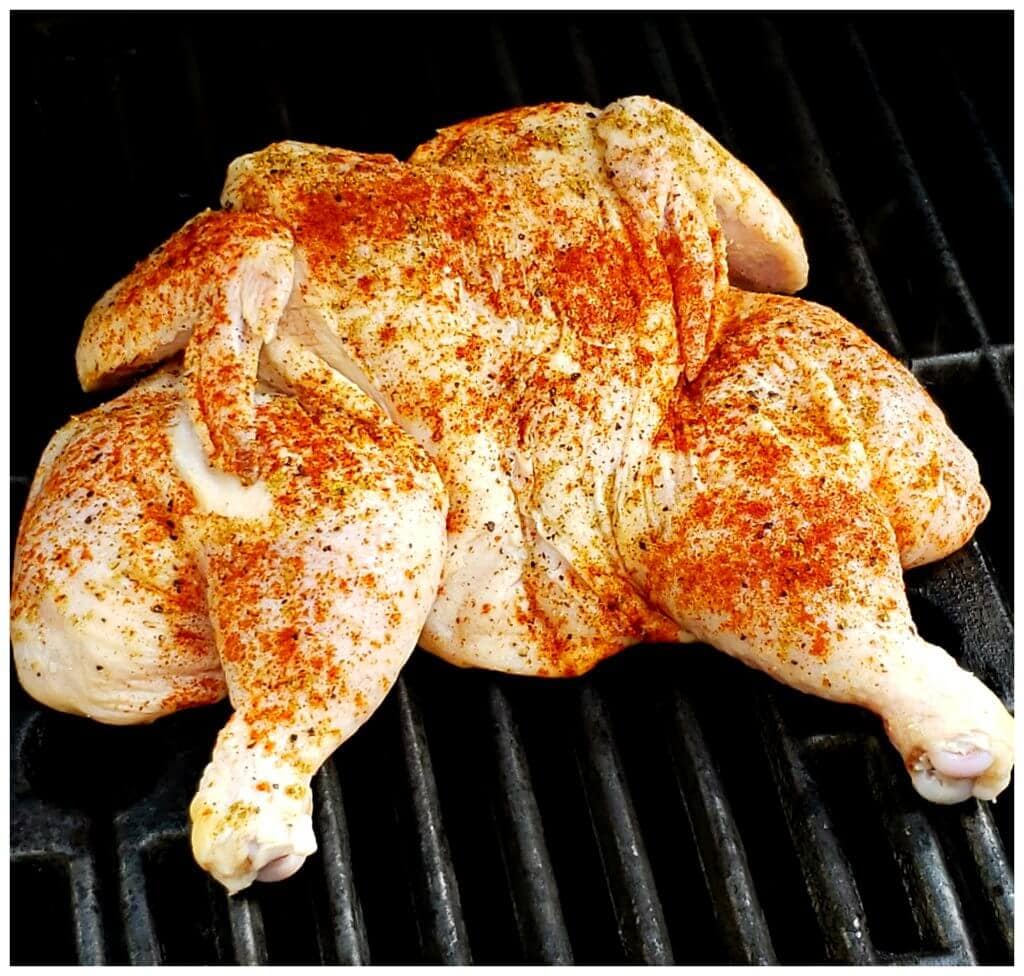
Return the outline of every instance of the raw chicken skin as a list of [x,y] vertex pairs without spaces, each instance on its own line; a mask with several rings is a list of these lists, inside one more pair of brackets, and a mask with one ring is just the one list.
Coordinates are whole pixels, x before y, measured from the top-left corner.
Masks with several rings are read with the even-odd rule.
[[[723,303],[724,328],[718,345],[695,383],[679,385],[653,449],[635,470],[634,489],[620,506],[619,552],[650,601],[696,637],[803,691],[865,707],[880,714],[920,793],[939,802],[994,798],[1010,781],[1014,744],[1013,720],[995,695],[942,651],[919,638],[905,596],[899,555],[909,564],[949,554],[965,542],[989,506],[975,463],[910,373],[832,311],[800,300],[731,291]],[[878,426],[896,419],[907,426],[898,432]]]
[[942,414],[911,373],[858,330],[828,308],[799,300],[778,296],[759,296],[735,290],[730,293],[730,330],[742,356],[756,356],[756,346],[771,340],[798,347],[823,369],[847,411],[871,467],[871,488],[896,533],[902,567],[909,568],[938,560],[964,546],[989,511],[989,500],[980,483],[977,461],[948,427]]
[[[291,873],[311,850],[308,779],[317,766],[375,708],[415,642],[456,664],[534,675],[578,675],[630,643],[702,639],[800,689],[878,711],[922,795],[941,802],[993,797],[1007,785],[1013,761],[1013,721],[992,693],[915,633],[899,569],[938,558],[964,544],[989,506],[974,461],[912,376],[848,323],[821,306],[729,286],[792,292],[806,283],[807,262],[795,223],[762,183],[681,112],[647,98],[630,98],[601,109],[560,104],[520,109],[446,129],[406,162],[298,143],[280,143],[231,164],[219,213],[201,214],[104,297],[88,319],[77,354],[83,385],[100,386],[184,349],[183,362],[59,432],[44,457],[19,537],[11,624],[19,673],[30,692],[54,706],[116,721],[140,721],[229,692],[235,709],[192,806],[196,858],[231,890]],[[195,649],[179,648],[166,600],[150,629],[136,578],[123,568],[140,559],[192,588],[182,609]],[[116,471],[90,471],[93,442],[124,445]],[[125,518],[89,519],[100,479]],[[172,539],[157,532],[170,502],[188,515]],[[111,613],[96,610],[93,578],[112,580]],[[135,698],[119,697],[130,664],[145,677]],[[134,513],[158,542],[126,534]],[[115,673],[99,682],[89,667],[103,659]]]
[[195,509],[195,498],[170,464],[170,444],[162,432],[170,428],[178,411],[180,376],[168,369],[144,381],[114,401],[69,422],[52,440],[39,465],[21,522],[14,562],[11,633],[20,682],[33,697],[52,707],[115,724],[130,724],[170,714],[185,705],[219,701],[227,693],[196,559],[181,526]]
[[58,432],[37,475],[21,526],[15,566],[12,635],[19,676],[30,694],[56,708],[115,723],[140,722],[229,695],[235,712],[220,736],[191,807],[195,858],[233,893],[260,878],[287,877],[314,849],[310,780],[317,767],[375,711],[413,649],[436,590],[443,555],[445,500],[440,481],[429,461],[368,397],[317,361],[303,364],[304,351],[273,350],[296,395],[258,393],[255,399],[255,484],[247,487],[210,467],[184,405],[184,380],[177,368],[168,368]]

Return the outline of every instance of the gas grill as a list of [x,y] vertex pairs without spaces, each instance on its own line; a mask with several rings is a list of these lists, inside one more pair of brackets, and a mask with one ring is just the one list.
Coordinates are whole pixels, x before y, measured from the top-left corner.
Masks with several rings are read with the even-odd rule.
[[[317,852],[296,877],[230,898],[191,861],[186,810],[227,705],[175,715],[146,728],[109,728],[37,707],[12,681],[12,958],[19,963],[815,963],[1009,963],[1013,960],[1012,789],[994,805],[930,806],[915,796],[875,717],[801,696],[705,647],[632,648],[581,679],[554,683],[454,669],[418,651],[382,708],[315,778]],[[13,362],[12,526],[16,526],[41,448],[68,416],[100,401],[77,390],[72,355],[82,319],[100,293],[197,210],[214,205],[227,162],[281,137],[404,155],[442,125],[516,104],[565,99],[601,103],[646,92],[684,108],[754,169],[790,208],[804,232],[812,270],[806,297],[832,305],[913,368],[978,458],[994,507],[974,542],[947,560],[906,574],[912,606],[923,637],[944,647],[1012,702],[1011,428],[1012,406],[1010,117],[1011,15],[495,14],[19,14],[13,16]]]

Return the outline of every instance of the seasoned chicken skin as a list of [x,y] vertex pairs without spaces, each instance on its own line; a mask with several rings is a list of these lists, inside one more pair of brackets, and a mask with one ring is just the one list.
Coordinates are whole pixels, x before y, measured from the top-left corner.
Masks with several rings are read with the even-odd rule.
[[253,485],[211,467],[187,412],[183,371],[169,366],[109,404],[73,421],[57,434],[39,469],[21,526],[14,572],[12,637],[19,676],[30,694],[56,708],[119,724],[139,722],[229,696],[235,712],[222,732],[191,807],[195,858],[231,891],[290,875],[314,849],[310,779],[318,767],[378,707],[412,650],[436,591],[443,555],[445,496],[430,461],[366,395],[304,352],[275,346],[274,356],[295,394],[259,393],[254,397]]
[[[411,164],[289,142],[239,159],[231,165],[221,201],[234,212],[259,211],[290,227],[296,242],[296,285],[279,327],[382,396],[398,422],[430,452],[449,492],[448,547],[441,589],[421,639],[423,646],[455,663],[529,674],[577,674],[632,642],[682,638],[678,625],[652,609],[623,571],[611,534],[624,454],[645,452],[679,376],[680,356],[696,372],[717,329],[715,296],[727,286],[725,239],[711,194],[696,195],[683,180],[701,144],[703,171],[713,173],[719,195],[750,202],[743,213],[760,224],[749,232],[789,275],[765,284],[801,286],[806,262],[798,233],[779,202],[749,173],[677,112],[672,132],[652,99],[628,99],[602,112],[584,105],[551,105],[513,111],[450,129],[415,153]],[[665,227],[657,209],[671,206],[672,223]],[[605,157],[610,140],[616,140],[614,168]]]
[[12,583],[11,634],[19,677],[27,691],[45,705],[118,725],[146,721],[174,712],[185,705],[217,702],[227,694],[195,554],[182,527],[197,505],[190,489],[173,469],[168,432],[178,419],[180,375],[168,367],[113,401],[71,421],[54,436],[42,458],[29,493],[18,536]]
[[622,500],[617,538],[625,563],[650,601],[692,634],[802,691],[866,707],[880,714],[920,793],[937,802],[993,798],[1008,785],[1013,759],[1013,721],[996,696],[942,651],[919,638],[905,596],[900,566],[946,556],[966,541],[990,506],[973,460],[911,373],[829,309],[798,300],[731,290],[724,298],[722,338],[695,383],[679,385],[650,452],[634,470],[633,491]]
[[906,569],[938,560],[964,546],[989,511],[989,499],[980,484],[978,466],[973,456],[947,426],[944,416],[911,373],[858,330],[828,308],[792,298],[755,295],[733,289],[728,296],[731,343],[741,342],[741,356],[752,357],[760,344],[773,341],[810,357],[824,372],[846,410],[869,463],[872,490],[896,534],[902,566]]
[[[219,212],[199,215],[103,298],[88,319],[77,353],[83,385],[100,387],[183,349],[183,363],[61,431],[46,453],[21,530],[12,624],[19,675],[42,701],[111,720],[136,721],[229,692],[235,709],[192,806],[196,857],[232,890],[292,872],[310,850],[308,777],[375,706],[415,641],[455,664],[546,676],[578,675],[627,645],[646,640],[704,640],[802,690],[878,711],[921,792],[933,800],[995,797],[1013,767],[1012,720],[992,693],[915,633],[899,569],[942,556],[967,540],[989,505],[973,460],[912,376],[832,311],[794,299],[737,290],[795,291],[806,283],[807,261],[795,223],[760,181],[682,113],[648,98],[627,98],[603,110],[565,103],[517,110],[447,128],[406,162],[298,143],[280,143],[231,164]],[[156,565],[190,565],[197,660],[171,663],[177,649],[166,613],[140,652],[151,687],[138,714],[121,705],[113,682],[99,707],[86,653],[133,659],[140,653],[119,616],[80,612],[94,574],[116,579],[125,613],[132,613],[136,579],[122,568],[142,550]],[[75,429],[158,458],[136,483],[126,461],[109,483],[124,510],[155,517],[152,496],[192,511],[188,531],[154,549],[86,516],[79,498],[94,486]],[[159,697],[165,675],[209,682],[204,696]],[[56,534],[64,519],[80,534],[70,563]],[[51,579],[72,599],[57,606]],[[138,419],[123,431],[117,409]]]

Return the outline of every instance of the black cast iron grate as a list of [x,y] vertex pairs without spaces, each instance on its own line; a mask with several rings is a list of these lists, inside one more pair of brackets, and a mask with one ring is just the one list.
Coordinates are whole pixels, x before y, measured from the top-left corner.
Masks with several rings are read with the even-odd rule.
[[[13,960],[94,963],[703,962],[1008,963],[1013,960],[1012,791],[995,806],[928,807],[913,794],[874,718],[800,697],[702,647],[630,650],[582,680],[555,684],[459,671],[417,654],[387,703],[315,779],[319,851],[296,878],[230,900],[191,863],[185,809],[226,708],[178,715],[144,729],[105,728],[40,709],[15,688],[12,728]],[[1012,682],[1009,432],[1012,420],[1009,235],[1009,16],[652,15],[20,16],[14,17],[14,409],[12,525],[16,525],[31,474],[50,432],[93,402],[75,388],[71,354],[82,317],[101,290],[199,208],[213,204],[228,160],[283,136],[402,155],[439,125],[513,104],[562,98],[600,102],[645,91],[683,107],[747,161],[789,205],[804,230],[813,269],[807,296],[836,307],[913,367],[978,457],[995,506],[975,542],[943,563],[907,574],[914,614],[925,637],[945,646],[1010,701]]]

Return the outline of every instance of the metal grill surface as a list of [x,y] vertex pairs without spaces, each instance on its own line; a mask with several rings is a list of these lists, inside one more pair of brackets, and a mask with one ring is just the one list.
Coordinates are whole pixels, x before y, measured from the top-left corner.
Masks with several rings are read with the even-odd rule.
[[[179,714],[147,728],[109,729],[40,709],[14,687],[12,731],[13,961],[128,963],[677,962],[1011,963],[1013,951],[1012,790],[996,804],[933,808],[914,795],[875,718],[801,697],[703,647],[638,647],[574,681],[555,684],[454,670],[417,652],[387,703],[314,780],[319,851],[295,878],[230,899],[191,862],[185,810],[226,708]],[[1010,15],[698,15],[47,15],[14,16],[12,527],[46,439],[68,416],[97,402],[76,390],[72,354],[81,320],[99,293],[202,206],[214,205],[225,167],[232,157],[284,137],[404,155],[440,125],[516,104],[561,99],[603,102],[645,92],[684,108],[758,172],[790,208],[804,231],[813,273],[805,297],[831,304],[913,368],[978,458],[994,508],[974,542],[952,558],[906,575],[921,634],[948,649],[1010,702],[1012,677],[1009,433],[1012,421],[1009,85],[1012,35]]]

